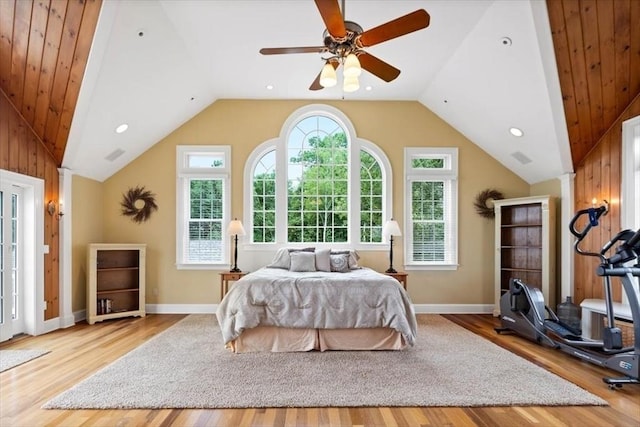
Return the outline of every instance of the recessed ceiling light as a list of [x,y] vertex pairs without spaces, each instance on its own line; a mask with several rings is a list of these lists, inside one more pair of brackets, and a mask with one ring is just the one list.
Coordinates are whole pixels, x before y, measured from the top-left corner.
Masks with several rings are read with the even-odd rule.
[[365,87],[366,92],[367,91],[371,91],[372,90],[372,86],[369,85]]
[[273,85],[269,84],[267,86],[266,84],[266,88],[267,90],[271,90],[275,87]]
[[514,136],[518,137],[522,137],[524,134],[522,130],[518,128],[514,127],[511,127],[509,130],[510,133]]
[[124,123],[117,127],[115,131],[120,134],[121,133],[125,132],[128,128],[128,124]]

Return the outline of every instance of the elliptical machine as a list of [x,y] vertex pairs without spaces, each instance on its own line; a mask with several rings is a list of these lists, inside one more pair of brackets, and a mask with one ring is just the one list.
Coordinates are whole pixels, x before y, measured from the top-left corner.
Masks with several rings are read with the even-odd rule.
[[[500,299],[500,318],[502,326],[494,329],[499,333],[513,332],[533,341],[558,349],[589,362],[611,369],[624,376],[616,378],[606,377],[602,379],[612,389],[627,384],[640,384],[640,304],[634,288],[634,283],[640,275],[640,230],[623,230],[606,244],[598,254],[582,250],[579,245],[591,228],[598,225],[599,218],[608,212],[608,205],[581,210],[576,213],[569,226],[571,233],[577,237],[574,248],[579,255],[598,256],[601,262],[596,271],[597,275],[603,277],[607,323],[602,330],[602,340],[592,340],[581,336],[581,331],[564,324],[553,311],[545,305],[543,294],[539,289],[528,285],[519,279],[511,277],[508,290]],[[620,277],[624,291],[628,298],[633,321],[634,343],[632,347],[623,347],[621,330],[615,324],[611,286],[611,277]],[[588,223],[582,231],[576,229],[577,220],[588,214]],[[619,243],[612,257],[605,256],[610,249]],[[625,267],[625,263],[634,262],[633,266]]]

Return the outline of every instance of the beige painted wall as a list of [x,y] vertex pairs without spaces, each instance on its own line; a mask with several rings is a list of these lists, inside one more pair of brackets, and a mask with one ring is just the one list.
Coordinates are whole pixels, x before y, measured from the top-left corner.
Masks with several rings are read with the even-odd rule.
[[[175,159],[176,145],[190,145],[207,144],[232,146],[232,216],[243,217],[243,172],[245,161],[253,149],[264,141],[278,136],[285,121],[295,110],[311,103],[304,101],[223,100],[216,102],[162,140],[123,169],[103,183],[104,242],[147,243],[147,304],[210,304],[219,302],[219,284],[218,271],[177,270],[175,266],[175,208],[176,192]],[[459,269],[455,271],[411,271],[409,277],[409,291],[415,304],[491,304],[493,300],[493,244],[494,222],[477,215],[472,206],[476,194],[487,188],[497,188],[507,197],[529,196],[530,186],[455,130],[418,102],[368,102],[330,101],[325,103],[341,110],[353,123],[358,136],[377,144],[387,155],[393,168],[394,214],[402,228],[403,204],[403,147],[454,146],[459,148]],[[136,224],[119,214],[119,205],[123,191],[139,184],[156,193],[159,210],[144,224]],[[244,271],[252,271],[264,265],[273,254],[248,253],[240,246],[239,265]],[[362,252],[361,264],[383,271],[388,265],[388,251]],[[400,236],[394,249],[394,266],[401,268],[403,261],[403,241]]]
[[98,243],[103,241],[104,229],[104,209],[103,184],[97,181],[78,176],[73,176],[72,183],[72,198],[73,202],[72,215],[72,311],[77,311],[85,309],[86,303],[86,264],[87,244],[92,243]]

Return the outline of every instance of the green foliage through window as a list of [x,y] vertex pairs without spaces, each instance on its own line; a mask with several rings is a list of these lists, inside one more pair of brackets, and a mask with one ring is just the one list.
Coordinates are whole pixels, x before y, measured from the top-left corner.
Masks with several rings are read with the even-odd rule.
[[444,261],[445,257],[445,223],[444,200],[444,181],[413,181],[411,187],[411,195],[413,231],[413,261]]
[[[385,205],[382,167],[377,159],[365,150],[360,150],[360,164],[359,185],[350,184],[350,168],[354,163],[350,156],[349,140],[345,131],[337,121],[325,116],[317,115],[302,119],[291,130],[286,146],[286,178],[277,176],[284,171],[276,171],[276,148],[260,157],[253,170],[252,189],[253,226],[252,235],[253,243],[271,243],[276,241],[276,220],[279,211],[284,211],[285,206],[276,206],[276,185],[279,178],[286,182],[286,238],[288,242],[297,243],[348,242],[350,238],[349,228],[359,226],[361,243],[382,242],[383,209]],[[350,192],[360,199],[360,216],[355,219],[360,223],[350,224]]]
[[191,179],[189,183],[190,191],[190,197],[188,227],[188,237],[187,260],[194,262],[200,262],[213,259],[220,259],[222,255],[222,242],[223,196],[223,181],[218,179]]
[[287,241],[292,242],[348,242],[348,195],[349,153],[347,139],[343,129],[333,120],[323,116],[314,116],[301,120],[292,131],[288,146],[288,174],[287,185],[288,207],[288,222]]
[[414,158],[411,162],[411,166],[415,169],[444,169],[444,158]]

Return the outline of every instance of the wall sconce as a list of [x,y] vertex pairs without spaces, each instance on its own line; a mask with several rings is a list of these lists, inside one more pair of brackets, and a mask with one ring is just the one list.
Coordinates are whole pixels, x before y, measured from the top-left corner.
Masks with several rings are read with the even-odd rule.
[[52,216],[55,214],[56,210],[56,206],[54,201],[52,200],[50,200],[47,205],[47,211],[50,216]]
[[[47,205],[47,211],[50,216],[54,216],[56,212],[56,206],[55,201],[51,200],[50,200]],[[60,203],[60,209],[57,215],[57,219],[59,220],[64,214],[62,211],[62,203]]]

